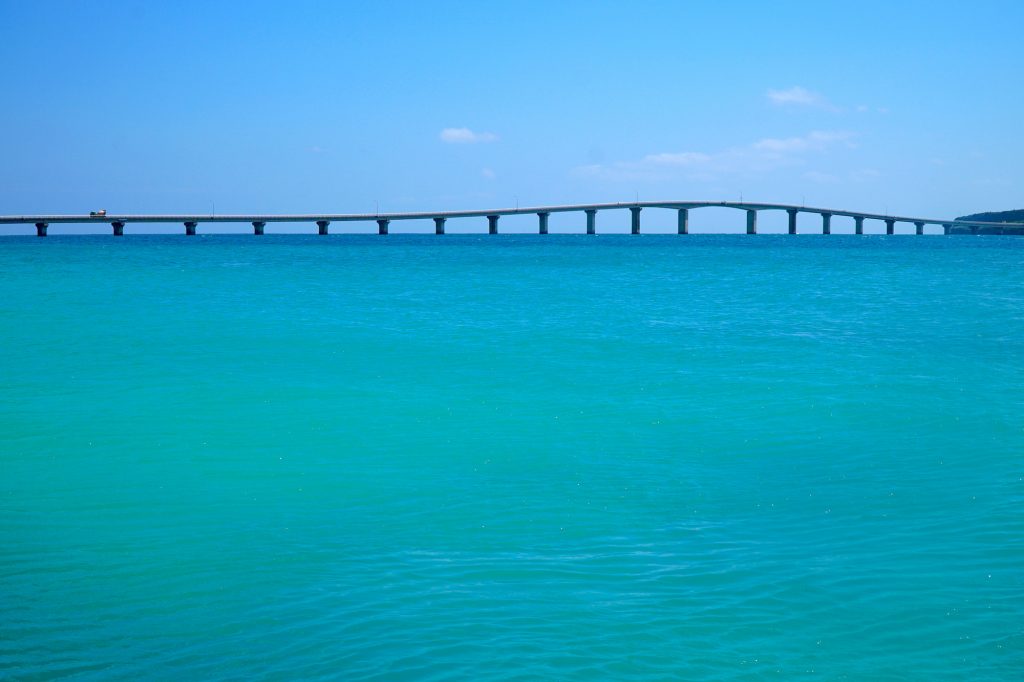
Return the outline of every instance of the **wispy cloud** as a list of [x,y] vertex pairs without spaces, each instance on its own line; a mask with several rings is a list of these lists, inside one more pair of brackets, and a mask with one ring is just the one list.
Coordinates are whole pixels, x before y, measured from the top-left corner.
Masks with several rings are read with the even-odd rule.
[[777,138],[765,138],[752,145],[755,149],[769,152],[782,153],[810,151],[820,151],[839,142],[851,143],[852,134],[844,131],[814,131],[803,137]]
[[644,163],[648,163],[653,165],[676,166],[682,167],[691,166],[698,166],[707,162],[712,159],[709,155],[697,152],[682,152],[680,153],[663,153],[647,155],[643,160]]
[[767,172],[784,167],[805,164],[807,155],[824,153],[838,146],[853,146],[854,134],[846,131],[813,131],[804,136],[784,138],[764,138],[744,146],[733,147],[712,153],[692,151],[654,153],[637,160],[579,166],[572,171],[576,175],[613,181],[653,181],[683,179],[698,181],[711,181],[730,175]]
[[476,132],[468,128],[463,127],[461,128],[446,128],[441,131],[439,136],[442,141],[447,143],[462,144],[492,142],[497,140],[498,136],[493,133],[487,132]]
[[824,109],[831,111],[838,111],[838,107],[834,106],[822,95],[799,86],[794,86],[786,89],[776,90],[771,89],[767,91],[767,97],[772,104],[779,106],[800,106]]
[[489,168],[483,168],[481,171],[481,176],[488,180],[493,180],[497,177],[496,172]]

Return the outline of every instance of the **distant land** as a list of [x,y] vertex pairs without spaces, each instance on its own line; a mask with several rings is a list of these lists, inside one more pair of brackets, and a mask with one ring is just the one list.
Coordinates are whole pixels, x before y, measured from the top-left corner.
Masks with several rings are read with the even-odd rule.
[[957,221],[999,222],[1024,222],[1024,209],[1013,210],[997,212],[987,212],[968,215],[956,218]]

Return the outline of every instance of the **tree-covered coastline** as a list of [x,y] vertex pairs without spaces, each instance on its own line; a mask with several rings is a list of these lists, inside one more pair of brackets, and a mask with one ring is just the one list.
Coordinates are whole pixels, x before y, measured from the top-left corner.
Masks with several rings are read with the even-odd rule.
[[997,212],[987,212],[968,215],[956,218],[956,220],[961,221],[996,222],[1008,222],[1019,223],[1024,222],[1024,209],[1013,210]]

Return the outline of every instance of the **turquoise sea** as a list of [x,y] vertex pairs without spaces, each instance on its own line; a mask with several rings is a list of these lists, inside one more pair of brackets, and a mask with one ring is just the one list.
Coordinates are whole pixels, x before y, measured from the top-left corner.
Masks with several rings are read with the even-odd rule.
[[0,679],[151,680],[1019,680],[1024,678],[1024,239],[1008,237],[762,236],[172,236],[0,238]]

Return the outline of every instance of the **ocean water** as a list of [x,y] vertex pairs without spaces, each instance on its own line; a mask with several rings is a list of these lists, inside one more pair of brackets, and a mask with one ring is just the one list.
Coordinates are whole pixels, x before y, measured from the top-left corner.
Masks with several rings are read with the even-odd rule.
[[1024,678],[1024,239],[1008,237],[484,236],[8,237],[0,240],[0,679],[328,680],[678,680],[1019,680]]

